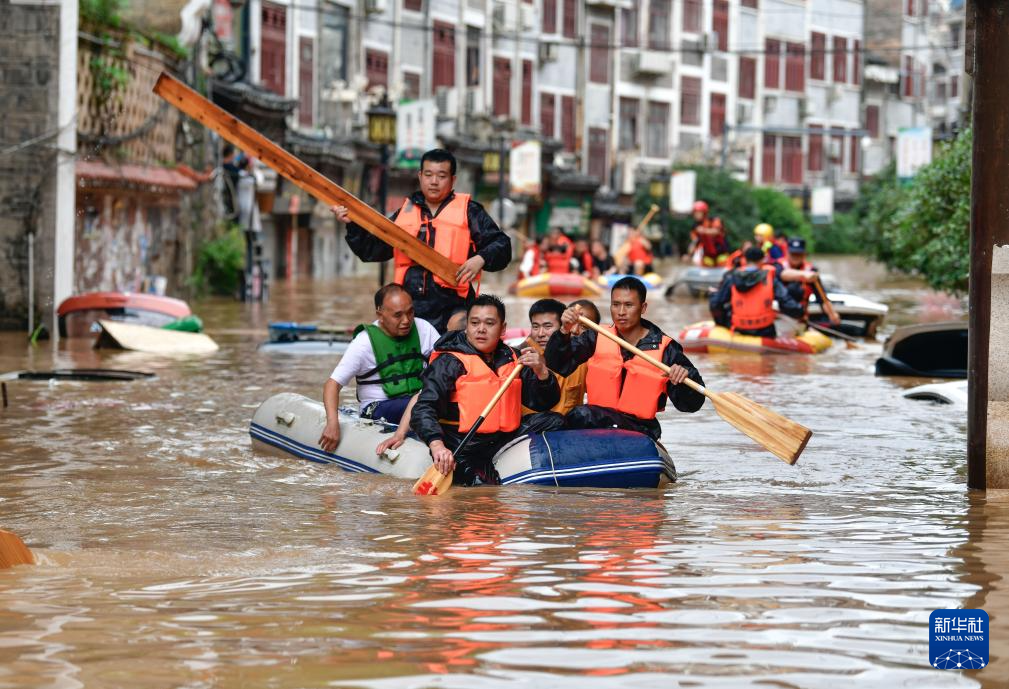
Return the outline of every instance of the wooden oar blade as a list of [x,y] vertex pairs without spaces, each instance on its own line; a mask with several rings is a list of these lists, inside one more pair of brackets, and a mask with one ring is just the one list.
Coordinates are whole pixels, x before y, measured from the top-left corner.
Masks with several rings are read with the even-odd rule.
[[0,570],[17,565],[24,564],[34,564],[35,560],[31,552],[19,537],[13,533],[0,529]]
[[769,451],[790,465],[795,464],[813,434],[809,429],[736,393],[727,392],[709,395],[718,414],[726,421]]
[[415,495],[436,496],[445,494],[452,487],[452,474],[445,475],[440,472],[432,465],[425,473],[414,485],[412,491]]

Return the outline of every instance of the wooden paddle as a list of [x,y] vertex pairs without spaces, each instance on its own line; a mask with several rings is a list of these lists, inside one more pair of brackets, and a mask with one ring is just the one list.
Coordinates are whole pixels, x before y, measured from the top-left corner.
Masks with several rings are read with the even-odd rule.
[[20,538],[12,532],[0,529],[0,570],[21,564],[34,564],[35,560],[31,552]]
[[249,152],[306,192],[328,206],[342,205],[347,208],[351,220],[386,243],[396,248],[452,286],[457,286],[456,274],[460,267],[395,224],[383,215],[253,129],[168,74],[162,73],[154,87],[153,91],[182,112],[196,120],[242,150]]
[[816,275],[812,284],[813,289],[817,296],[824,313],[828,318],[831,324],[835,326],[841,324],[841,319],[833,305],[827,297],[819,276],[820,275]]
[[[787,463],[794,465],[813,433],[803,426],[736,393],[715,393],[687,378],[684,383],[711,400],[718,414],[727,422]],[[587,318],[580,316],[579,321],[587,327],[606,337],[666,373],[670,371],[669,367]]]
[[660,209],[658,205],[652,204],[647,214],[640,222],[636,228],[637,231],[642,232],[654,216]]
[[[433,464],[413,486],[413,493],[419,495],[442,495],[449,490],[452,484],[452,474],[442,474]],[[483,423],[486,417],[493,409],[511,384],[523,368],[523,364],[518,364],[504,381],[499,389],[485,407],[479,416],[453,452],[453,456],[458,456]]]

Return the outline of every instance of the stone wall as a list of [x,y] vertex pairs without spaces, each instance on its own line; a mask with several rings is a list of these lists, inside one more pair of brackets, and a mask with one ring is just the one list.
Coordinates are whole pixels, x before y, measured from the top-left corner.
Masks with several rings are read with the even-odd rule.
[[[13,4],[0,0],[0,157],[0,328],[22,328],[28,323],[28,232],[35,232],[35,309],[37,317],[52,309],[56,153],[54,148],[57,118],[60,6]],[[34,146],[27,143],[36,138],[41,139]]]

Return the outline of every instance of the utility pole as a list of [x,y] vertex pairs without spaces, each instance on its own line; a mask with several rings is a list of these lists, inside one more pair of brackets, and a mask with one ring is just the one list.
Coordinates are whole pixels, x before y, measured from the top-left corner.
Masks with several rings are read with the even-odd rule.
[[[1009,175],[1009,143],[1004,135],[1009,128],[1009,82],[1005,78],[1005,67],[1009,62],[1009,43],[1004,39],[1009,31],[1009,17],[1003,0],[970,0],[967,12],[967,70],[974,80],[972,117],[973,135],[970,260],[968,371],[968,488],[1009,488],[1009,447],[1003,439],[1009,427],[1009,363],[1005,359],[1005,331],[1009,323],[1009,247]],[[991,348],[997,353],[993,363],[990,357]],[[993,276],[993,257],[997,271]],[[997,342],[991,343],[993,333]]]

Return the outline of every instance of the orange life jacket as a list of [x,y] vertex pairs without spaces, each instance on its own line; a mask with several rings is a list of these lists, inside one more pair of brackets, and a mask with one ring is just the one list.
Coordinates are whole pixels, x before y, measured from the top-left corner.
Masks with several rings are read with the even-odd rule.
[[[653,419],[659,410],[659,398],[665,393],[668,380],[660,370],[636,357],[624,361],[620,347],[608,338],[598,335],[593,355],[587,361],[586,388],[589,404],[607,407],[643,419]],[[648,354],[659,360],[672,338],[663,335],[659,349]],[[609,326],[610,332],[617,333],[615,326]]]
[[[812,286],[808,283],[803,283],[803,297],[801,301],[804,308],[806,308],[811,297],[814,292]],[[804,261],[801,267],[800,267],[795,270],[808,271],[813,270],[813,265],[807,261]],[[783,269],[793,269],[786,256],[780,263]]]
[[[471,248],[474,248],[468,224],[468,206],[471,195],[456,193],[453,199],[441,209],[437,216],[427,221],[422,220],[421,210],[407,197],[394,223],[415,237],[419,236],[423,225],[424,234],[421,240],[431,246],[440,254],[457,264],[462,264],[469,258]],[[403,285],[407,270],[416,263],[398,249],[394,247],[394,261],[395,265],[394,282]],[[469,294],[470,282],[462,282],[454,288],[439,277],[434,275],[435,284],[454,289],[463,299]]]
[[[450,396],[450,401],[458,404],[459,414],[459,432],[464,433],[470,430],[483,410],[518,363],[515,353],[509,348],[512,360],[494,372],[480,355],[455,352],[432,352],[432,361],[440,355],[453,355],[465,366],[465,373],[456,380],[455,389]],[[522,403],[521,378],[517,377],[511,384],[477,431],[477,434],[514,431],[520,425]]]
[[643,241],[640,237],[634,237],[629,240],[629,250],[627,256],[629,261],[633,263],[641,262],[647,265],[653,261],[653,255],[651,251],[645,248]]
[[766,280],[745,292],[739,291],[733,283],[731,290],[731,322],[732,330],[758,330],[774,325],[776,313],[773,307],[774,297],[774,285],[775,275],[773,270],[769,269],[766,272]]
[[[545,258],[547,271],[551,273],[566,273],[571,272],[571,259],[573,255],[573,243],[566,236],[561,235],[558,240],[558,244],[552,245],[550,250],[545,253]],[[559,245],[563,247],[564,251],[557,251],[555,248]]]

